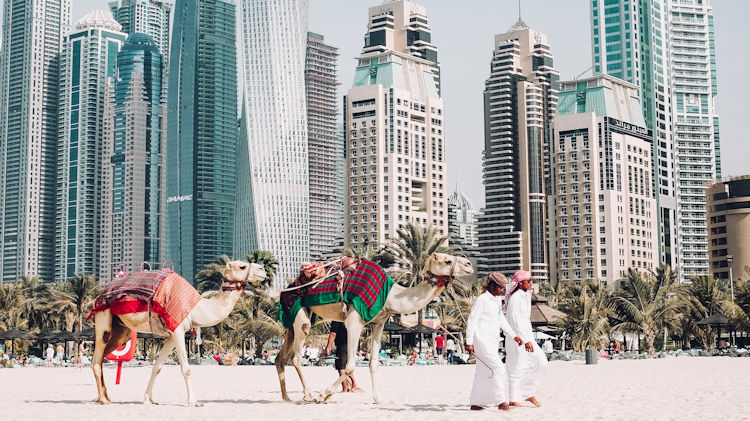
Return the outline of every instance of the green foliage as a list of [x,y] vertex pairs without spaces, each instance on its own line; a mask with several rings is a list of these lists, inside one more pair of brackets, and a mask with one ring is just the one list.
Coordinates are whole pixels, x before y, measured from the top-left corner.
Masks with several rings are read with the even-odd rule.
[[582,352],[588,348],[596,348],[607,341],[610,330],[609,318],[611,311],[609,304],[611,297],[611,291],[599,281],[587,280],[580,286],[572,286],[566,289],[558,309],[566,313],[561,321],[561,325],[570,337],[572,347],[577,351]]
[[232,259],[226,255],[216,256],[213,262],[206,264],[202,270],[197,273],[195,279],[196,289],[201,293],[206,291],[217,290],[220,288],[224,280],[222,273],[225,268],[227,263]]
[[271,251],[267,250],[255,250],[255,251],[246,255],[245,260],[251,263],[255,263],[261,265],[265,270],[267,275],[264,284],[271,285],[278,271],[279,262]]
[[428,262],[431,255],[436,252],[448,253],[452,250],[446,246],[448,237],[440,235],[438,229],[431,225],[424,227],[410,222],[397,231],[397,237],[392,239],[387,248],[387,252],[394,256],[395,263],[399,265],[401,269],[393,272],[395,275],[394,279],[408,286],[413,286],[419,284],[425,280],[427,275],[426,271]]

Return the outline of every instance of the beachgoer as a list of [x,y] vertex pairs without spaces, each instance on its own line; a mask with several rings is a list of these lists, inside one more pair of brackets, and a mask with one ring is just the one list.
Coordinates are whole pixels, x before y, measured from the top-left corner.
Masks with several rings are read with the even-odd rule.
[[58,364],[62,364],[64,361],[64,347],[60,344],[58,344],[56,348],[56,354],[55,359]]
[[412,353],[408,356],[407,365],[415,365],[418,358],[418,354],[416,350],[412,350]]
[[48,348],[46,349],[46,353],[47,367],[53,367],[54,351],[51,344],[48,344]]
[[550,339],[548,338],[547,338],[542,345],[542,348],[548,359],[549,361],[549,357],[553,351],[553,345]]
[[521,406],[519,401],[524,400],[538,407],[540,405],[535,396],[536,391],[548,364],[547,359],[544,353],[534,340],[530,318],[531,312],[531,299],[533,294],[531,273],[524,270],[517,270],[512,277],[513,283],[508,292],[506,299],[506,317],[511,327],[523,339],[525,348],[510,347],[511,343],[506,337],[507,356],[506,360],[508,369],[510,406]]
[[474,379],[470,397],[471,410],[479,410],[488,405],[496,406],[501,410],[509,410],[509,405],[505,397],[505,369],[498,353],[501,328],[506,337],[516,341],[518,346],[522,344],[521,339],[516,335],[500,310],[502,295],[505,291],[506,279],[500,272],[493,272],[488,277],[484,286],[484,291],[475,301],[467,321],[466,336],[466,349],[469,354],[475,355],[477,361]]
[[[342,322],[332,321],[329,339],[325,351],[326,355],[330,355],[331,349],[335,344],[336,353],[335,368],[341,377],[344,373],[348,360],[347,332],[346,327]],[[352,392],[358,389],[353,375],[349,375],[342,383],[342,392]]]
[[435,344],[436,352],[438,359],[438,361],[441,365],[443,360],[444,344],[444,337],[439,332],[435,338]]
[[453,359],[456,348],[456,346],[455,342],[452,338],[448,338],[446,342],[446,356],[447,364],[453,364]]
[[270,357],[270,356],[267,350],[265,350],[263,354],[263,360],[268,361]]

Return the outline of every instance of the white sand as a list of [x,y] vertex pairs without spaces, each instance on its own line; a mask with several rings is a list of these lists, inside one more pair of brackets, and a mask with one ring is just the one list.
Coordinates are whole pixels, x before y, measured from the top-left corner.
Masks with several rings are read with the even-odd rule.
[[[705,358],[671,357],[658,360],[601,361],[596,365],[587,366],[581,362],[551,362],[546,376],[537,395],[543,406],[539,408],[517,408],[503,415],[493,408],[478,412],[468,410],[468,397],[475,366],[381,367],[379,372],[382,397],[387,402],[378,406],[371,403],[369,370],[357,367],[356,376],[365,393],[336,394],[328,404],[288,404],[281,401],[275,368],[271,366],[254,367],[192,366],[193,387],[198,399],[206,405],[201,408],[187,408],[184,383],[178,366],[165,366],[155,384],[154,397],[160,406],[147,406],[140,404],[151,367],[124,368],[122,385],[114,385],[115,369],[105,367],[105,376],[113,404],[105,406],[95,405],[96,388],[90,368],[30,368],[0,369],[0,419],[74,419],[90,421],[121,419],[144,421],[154,419],[180,419],[338,420],[387,419],[393,420],[492,419],[660,419],[722,419],[727,420],[750,419],[750,358]],[[314,391],[322,390],[335,376],[332,367],[302,367]],[[301,399],[301,386],[292,367],[287,367],[291,398]]]

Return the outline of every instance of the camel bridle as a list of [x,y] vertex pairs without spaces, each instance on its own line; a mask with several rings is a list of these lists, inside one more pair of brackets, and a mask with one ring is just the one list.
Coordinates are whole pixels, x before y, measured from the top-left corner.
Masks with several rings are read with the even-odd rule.
[[[220,290],[225,291],[242,290],[246,284],[254,284],[251,280],[252,270],[251,272],[250,267],[248,267],[246,278],[244,280],[234,281],[225,280],[227,286],[222,285]],[[259,284],[262,281],[258,281]],[[252,266],[252,263],[249,264]]]
[[455,269],[458,262],[458,257],[454,256],[454,260],[451,266],[450,272],[448,276],[439,276],[434,274],[428,270],[428,274],[430,275],[427,280],[431,285],[439,287],[447,287],[455,278]]

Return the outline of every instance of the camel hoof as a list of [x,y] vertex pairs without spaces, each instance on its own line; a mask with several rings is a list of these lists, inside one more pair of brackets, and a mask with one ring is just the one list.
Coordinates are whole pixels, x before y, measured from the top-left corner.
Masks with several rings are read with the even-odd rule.
[[96,402],[101,405],[106,405],[111,403],[111,401],[109,400],[104,398],[100,398],[99,400],[98,398]]
[[333,396],[333,393],[329,392],[325,392],[327,393],[319,393],[319,395],[313,400],[314,402],[319,404],[323,403],[327,403],[329,399]]
[[309,394],[307,394],[303,397],[303,401],[306,402],[313,402],[315,401],[313,397]]
[[204,405],[203,403],[199,402],[191,402],[193,403],[188,403],[188,406],[191,407],[203,407]]

